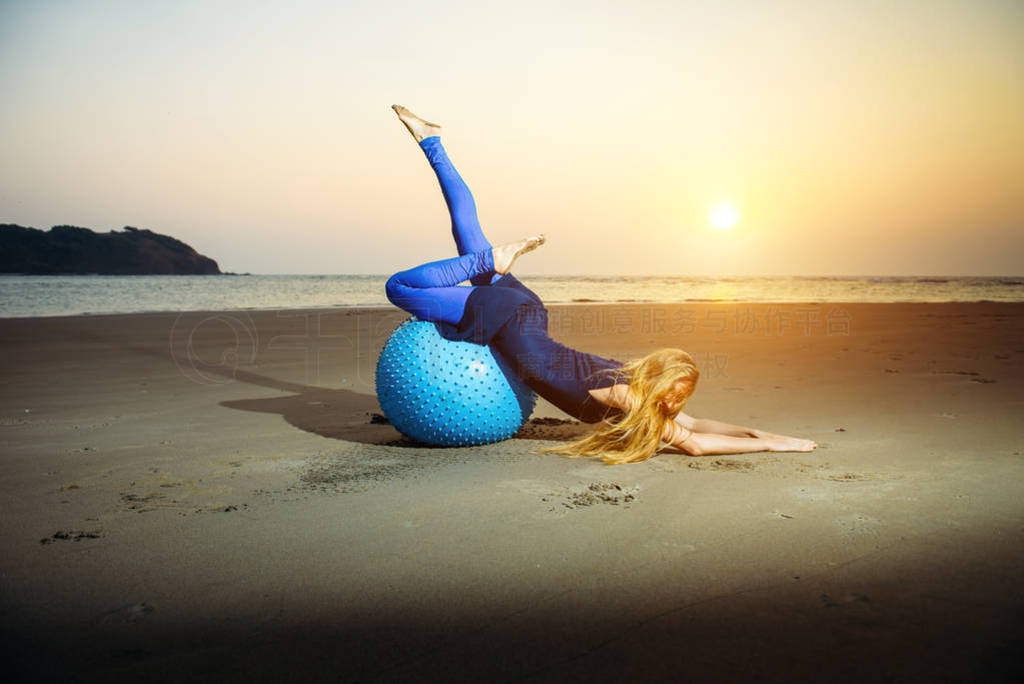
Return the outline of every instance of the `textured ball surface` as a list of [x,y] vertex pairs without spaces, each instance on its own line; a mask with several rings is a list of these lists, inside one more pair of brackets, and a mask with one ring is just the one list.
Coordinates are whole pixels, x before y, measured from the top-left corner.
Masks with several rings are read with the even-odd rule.
[[378,400],[384,413],[396,429],[415,441],[442,446],[463,446],[484,444],[503,440],[515,435],[532,412],[536,399],[534,393],[518,378],[508,362],[492,347],[461,341],[449,341],[441,336],[433,323],[411,318],[401,324],[388,339],[379,357],[376,370],[376,388]]

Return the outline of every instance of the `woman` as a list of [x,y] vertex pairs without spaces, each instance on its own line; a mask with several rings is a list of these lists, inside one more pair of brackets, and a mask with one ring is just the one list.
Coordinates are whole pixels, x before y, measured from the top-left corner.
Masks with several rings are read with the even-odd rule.
[[560,345],[549,338],[547,311],[540,299],[508,272],[518,257],[544,243],[543,235],[493,248],[480,229],[473,197],[447,156],[440,140],[440,126],[421,119],[403,107],[394,104],[393,109],[425,153],[438,178],[451,216],[453,236],[460,256],[426,264],[394,274],[386,285],[388,300],[422,320],[435,322],[441,335],[449,339],[492,345],[513,363],[517,374],[538,394],[581,421],[602,424],[588,436],[573,443],[546,450],[573,456],[597,456],[612,464],[642,461],[656,453],[663,442],[690,455],[728,454],[762,451],[810,451],[817,447],[815,442],[687,415],[681,411],[694,390],[700,373],[690,355],[680,349],[662,349],[624,364]]

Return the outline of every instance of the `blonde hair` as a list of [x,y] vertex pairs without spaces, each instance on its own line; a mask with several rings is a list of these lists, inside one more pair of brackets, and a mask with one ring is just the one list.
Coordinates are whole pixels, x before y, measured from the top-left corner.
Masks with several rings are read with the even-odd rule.
[[615,419],[605,419],[595,431],[578,441],[544,450],[544,453],[560,453],[568,457],[599,456],[606,464],[619,464],[643,461],[655,454],[661,443],[666,427],[682,409],[693,392],[699,377],[699,371],[691,356],[687,352],[677,349],[661,349],[627,363],[621,369],[608,371],[616,377],[616,384],[628,384],[631,397],[627,411]]

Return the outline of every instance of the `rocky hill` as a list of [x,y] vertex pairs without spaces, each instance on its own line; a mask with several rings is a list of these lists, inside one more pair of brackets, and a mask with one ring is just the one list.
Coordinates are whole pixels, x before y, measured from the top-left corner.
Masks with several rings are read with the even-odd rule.
[[186,244],[172,237],[132,227],[106,233],[98,233],[86,228],[70,226],[55,226],[46,231],[9,224],[0,224],[0,272],[38,275],[51,274],[148,275],[152,274],[197,275],[221,275],[217,262],[200,254]]

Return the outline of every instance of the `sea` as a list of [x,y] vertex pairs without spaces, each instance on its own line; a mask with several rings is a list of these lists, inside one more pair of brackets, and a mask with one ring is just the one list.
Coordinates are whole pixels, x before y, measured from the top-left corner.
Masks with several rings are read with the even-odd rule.
[[[247,275],[209,276],[0,276],[0,317],[31,317],[174,311],[282,309],[389,306],[384,293],[385,275]],[[836,302],[1024,302],[1024,277],[844,276],[573,276],[520,276],[546,303],[623,302],[766,302],[777,303]]]

